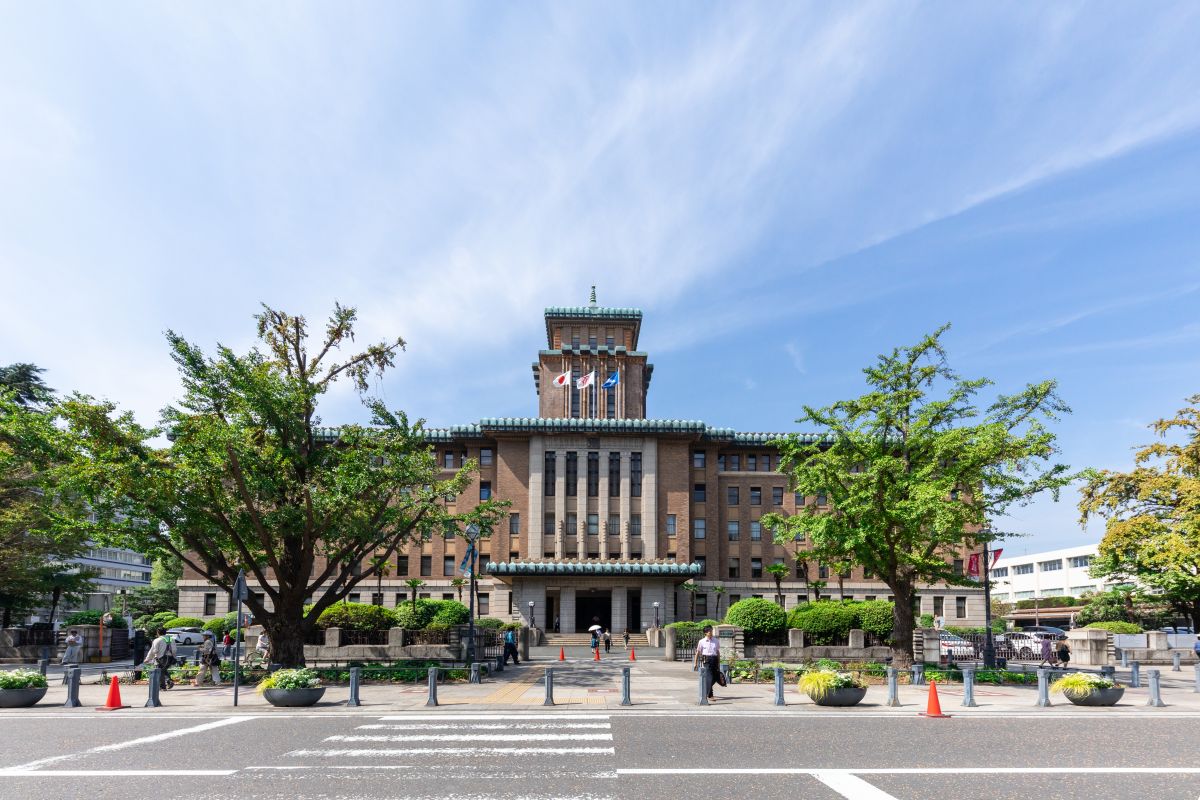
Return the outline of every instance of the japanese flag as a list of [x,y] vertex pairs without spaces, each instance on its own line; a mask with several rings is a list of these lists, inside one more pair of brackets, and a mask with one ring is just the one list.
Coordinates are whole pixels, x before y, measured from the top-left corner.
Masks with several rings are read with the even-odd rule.
[[552,382],[554,386],[564,387],[570,384],[570,372],[568,371],[557,376]]

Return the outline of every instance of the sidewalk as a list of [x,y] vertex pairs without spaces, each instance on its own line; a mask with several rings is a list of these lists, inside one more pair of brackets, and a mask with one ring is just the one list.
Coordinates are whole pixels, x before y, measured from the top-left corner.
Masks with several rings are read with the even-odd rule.
[[[598,664],[589,658],[569,658],[566,662],[540,657],[489,675],[482,684],[440,683],[438,689],[439,707],[459,712],[472,711],[541,710],[545,700],[544,678],[547,667],[554,670],[554,705],[572,710],[695,711],[718,713],[876,714],[910,716],[926,708],[928,686],[899,686],[900,708],[885,707],[886,686],[872,685],[861,705],[840,710],[816,706],[791,683],[785,684],[785,708],[773,705],[774,683],[737,683],[715,689],[718,699],[708,707],[698,705],[698,676],[687,662],[667,662],[639,654],[637,662],[628,662],[626,652],[615,650]],[[976,685],[976,708],[962,708],[962,686],[956,683],[937,687],[943,711],[960,717],[1004,713],[1054,714],[1073,713],[1109,715],[1142,711],[1167,715],[1184,712],[1200,713],[1200,694],[1194,692],[1193,672],[1173,673],[1162,670],[1161,691],[1166,708],[1147,707],[1149,688],[1127,688],[1120,705],[1110,708],[1075,707],[1061,695],[1051,693],[1049,709],[1036,707],[1037,687]],[[390,712],[427,710],[427,685],[421,684],[362,684],[359,708],[347,707],[348,686],[329,685],[322,702],[311,709],[275,709],[250,686],[240,688],[238,711],[255,713]],[[198,688],[181,685],[160,694],[161,709],[142,708],[147,698],[147,685],[121,686],[122,700],[133,708],[124,713],[154,714],[168,712],[233,713],[231,684],[218,688]],[[32,709],[1,709],[0,715],[59,710],[69,713],[87,713],[104,702],[108,685],[90,684],[80,686],[81,709],[61,709],[67,689],[53,680],[45,699]],[[632,707],[620,706],[622,667],[630,667]]]

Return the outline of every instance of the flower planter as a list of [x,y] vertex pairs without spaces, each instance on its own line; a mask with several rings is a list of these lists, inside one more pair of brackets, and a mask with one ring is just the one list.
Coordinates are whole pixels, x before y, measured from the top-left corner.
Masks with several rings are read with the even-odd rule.
[[0,708],[20,708],[33,706],[41,700],[49,690],[46,686],[20,689],[0,689]]
[[831,690],[820,699],[811,698],[816,705],[825,706],[843,707],[856,705],[864,699],[867,689],[856,687],[845,687]]
[[291,689],[271,688],[263,690],[263,695],[270,704],[281,707],[302,707],[315,705],[321,698],[325,691],[325,687]]
[[1121,700],[1125,689],[1121,686],[1108,688],[1096,689],[1077,697],[1064,693],[1065,697],[1073,704],[1081,706],[1112,706]]

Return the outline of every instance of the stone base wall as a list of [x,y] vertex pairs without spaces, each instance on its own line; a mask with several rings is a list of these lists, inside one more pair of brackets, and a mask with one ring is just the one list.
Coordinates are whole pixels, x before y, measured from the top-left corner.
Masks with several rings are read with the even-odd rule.
[[405,660],[462,661],[461,647],[442,645],[418,645],[404,646],[382,645],[357,645],[338,647],[332,647],[305,645],[304,650],[306,661],[339,661],[344,662],[354,660],[372,661]]
[[887,647],[849,647],[827,646],[788,647],[772,646],[757,646],[747,649],[747,657],[762,660],[775,660],[793,662],[813,661],[824,658],[842,661],[882,661],[891,655],[891,649]]

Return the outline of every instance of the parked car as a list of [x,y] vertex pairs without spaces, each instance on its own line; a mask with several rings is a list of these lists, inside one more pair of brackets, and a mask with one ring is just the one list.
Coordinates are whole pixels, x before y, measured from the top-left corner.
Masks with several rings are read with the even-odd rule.
[[1025,631],[1010,631],[1004,635],[1003,647],[1008,653],[1007,657],[1028,660],[1040,657],[1041,651],[1041,638],[1035,634]]
[[942,656],[955,659],[966,658],[976,658],[975,646],[970,642],[955,634],[943,631],[940,634],[940,647]]
[[1067,638],[1065,630],[1061,628],[1052,626],[1042,626],[1037,625],[1033,626],[1026,626],[1021,629],[1023,632],[1030,633],[1040,638],[1052,638],[1052,640],[1059,640]]
[[167,634],[172,637],[175,643],[181,645],[189,645],[200,644],[203,640],[203,630],[198,627],[181,627],[168,629]]

